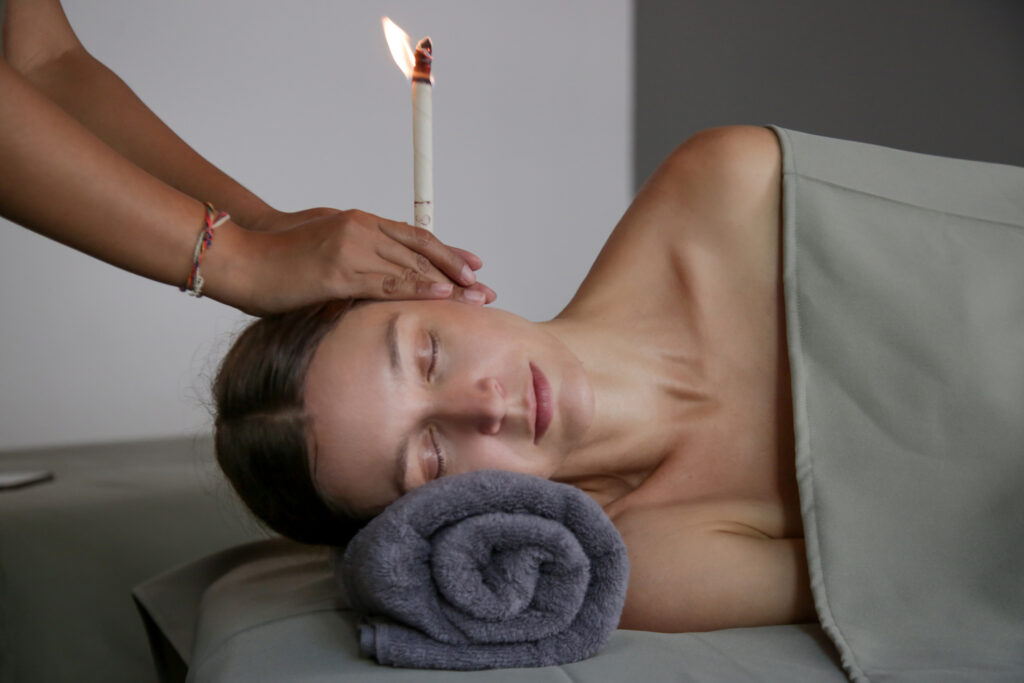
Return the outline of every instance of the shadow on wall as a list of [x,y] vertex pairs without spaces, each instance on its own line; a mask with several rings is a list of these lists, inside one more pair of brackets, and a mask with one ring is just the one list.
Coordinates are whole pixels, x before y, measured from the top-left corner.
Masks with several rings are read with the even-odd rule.
[[673,147],[700,129],[729,124],[775,124],[815,134],[863,141],[926,153],[1024,166],[1024,27],[1024,4],[1017,0],[928,0],[890,0],[886,2],[852,3],[839,0],[785,0],[769,3],[740,0],[699,1],[636,0],[636,138],[634,168],[638,186]]

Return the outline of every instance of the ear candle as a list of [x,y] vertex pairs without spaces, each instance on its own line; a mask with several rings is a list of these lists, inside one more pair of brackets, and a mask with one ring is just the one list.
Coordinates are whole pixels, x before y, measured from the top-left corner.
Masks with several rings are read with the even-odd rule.
[[393,58],[405,76],[412,80],[414,189],[414,225],[434,232],[432,161],[432,44],[430,38],[420,40],[414,52],[409,44],[408,35],[388,18],[384,17],[382,22],[387,42]]
[[429,37],[419,41],[415,50],[415,64],[412,79],[414,170],[414,225],[433,231],[433,189],[432,166],[432,80],[431,76],[432,54],[432,45]]

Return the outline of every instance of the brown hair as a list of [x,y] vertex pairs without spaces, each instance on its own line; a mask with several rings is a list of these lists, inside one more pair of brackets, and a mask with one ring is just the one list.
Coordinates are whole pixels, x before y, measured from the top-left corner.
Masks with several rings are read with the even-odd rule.
[[347,300],[330,302],[258,320],[243,331],[222,362],[212,387],[215,406],[215,449],[219,465],[239,496],[254,514],[274,531],[301,542],[313,544],[344,545],[365,523],[332,510],[316,491],[311,468],[311,419],[305,408],[303,391],[309,364],[322,339],[354,304]]

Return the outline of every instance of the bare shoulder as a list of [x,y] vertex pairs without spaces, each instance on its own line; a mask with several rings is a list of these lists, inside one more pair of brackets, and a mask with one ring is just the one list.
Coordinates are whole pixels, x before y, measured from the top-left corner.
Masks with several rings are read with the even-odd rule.
[[674,224],[666,220],[657,225],[658,237],[674,257],[677,271],[704,285],[708,304],[720,310],[730,310],[746,315],[769,305],[776,293],[780,247],[781,183],[781,152],[777,136],[767,128],[748,126],[730,126],[701,131],[674,150],[650,181],[663,204],[680,219]]
[[780,182],[781,153],[776,135],[767,128],[751,126],[728,126],[705,130],[693,136],[676,148],[666,159],[649,181],[659,188],[664,200],[685,208],[699,219],[687,224],[693,229],[720,232],[725,229],[748,225],[773,212],[777,205]]
[[667,158],[666,165],[684,170],[695,163],[700,171],[707,172],[746,175],[765,165],[770,166],[778,163],[780,151],[777,138],[771,130],[757,126],[735,125],[707,129],[697,133],[678,146]]
[[773,539],[740,524],[707,518],[697,520],[688,515],[684,505],[631,510],[616,518],[615,523],[626,543],[631,566],[626,602],[620,623],[621,628],[669,632],[703,631],[729,628],[807,622],[815,619],[807,572],[803,538]]
[[[772,264],[776,247],[781,182],[779,145],[772,130],[752,126],[730,126],[700,131],[673,150],[645,183],[611,235],[573,302],[579,309],[611,311],[622,302],[631,312],[649,313],[679,299],[679,281],[710,283],[725,273],[766,271],[764,264]],[[651,299],[650,292],[661,292],[661,298]],[[695,289],[687,284],[681,288],[692,293]],[[636,310],[638,300],[648,304]]]

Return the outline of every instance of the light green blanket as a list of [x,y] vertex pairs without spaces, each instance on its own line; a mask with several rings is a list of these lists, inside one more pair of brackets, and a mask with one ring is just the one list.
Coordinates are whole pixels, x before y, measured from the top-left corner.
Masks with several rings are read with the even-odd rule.
[[798,475],[815,604],[824,627],[839,649],[847,672],[856,681],[1024,681],[1024,169],[928,156],[776,129],[783,146],[786,313],[796,420]]

